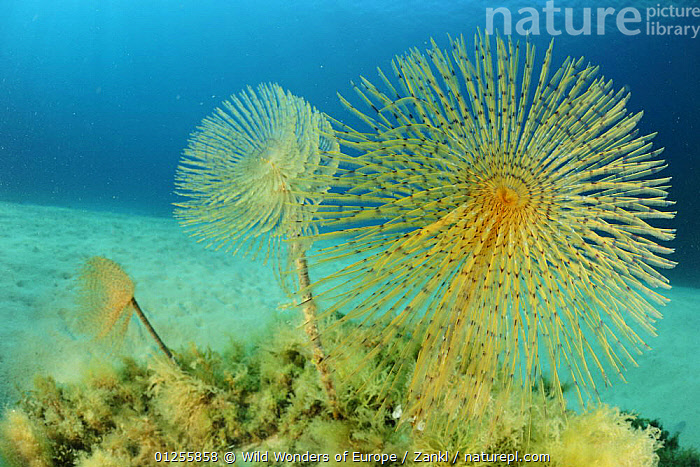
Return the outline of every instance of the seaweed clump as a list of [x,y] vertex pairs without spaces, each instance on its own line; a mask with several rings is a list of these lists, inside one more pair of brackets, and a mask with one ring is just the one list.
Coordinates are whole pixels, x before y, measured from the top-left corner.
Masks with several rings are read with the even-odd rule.
[[[414,449],[426,452],[462,452],[462,465],[511,466],[539,465],[569,467],[653,467],[676,464],[660,464],[658,452],[663,446],[660,429],[652,426],[640,426],[633,424],[635,417],[621,412],[616,408],[600,405],[581,414],[568,411],[562,415],[558,410],[560,404],[550,387],[545,393],[539,392],[537,397],[531,398],[532,394],[521,389],[494,394],[484,409],[485,417],[467,420],[455,427],[448,412],[434,415],[432,424],[414,430]],[[514,459],[506,457],[509,453],[518,456]],[[535,456],[525,461],[524,454]]]
[[[268,461],[259,461],[260,465],[300,465],[297,459],[275,460],[273,452],[328,454],[331,465],[335,454],[345,452],[399,454],[399,461],[382,465],[399,465],[404,453],[461,452],[458,465],[509,466],[525,465],[522,459],[509,462],[494,455],[501,453],[527,453],[548,454],[552,457],[538,465],[575,467],[617,465],[653,466],[676,465],[659,463],[659,449],[672,441],[658,426],[633,421],[633,417],[605,405],[580,415],[570,412],[561,416],[554,392],[517,390],[492,394],[485,410],[487,417],[463,421],[455,430],[450,414],[454,407],[447,403],[428,426],[414,419],[409,424],[401,406],[414,367],[404,368],[401,378],[390,389],[384,386],[395,362],[387,355],[366,355],[375,347],[370,344],[353,358],[375,360],[359,370],[353,364],[338,370],[338,402],[346,418],[335,419],[310,357],[311,350],[302,330],[278,322],[267,336],[247,346],[233,340],[224,352],[202,350],[193,345],[175,353],[178,367],[165,358],[142,364],[128,357],[116,365],[104,363],[93,368],[81,383],[63,385],[48,377],[36,377],[34,388],[14,407],[6,411],[0,425],[0,450],[12,466],[60,467],[156,466],[154,452],[191,450],[234,451],[241,461],[241,452],[269,452]],[[332,341],[341,340],[350,332],[342,325],[327,336]],[[419,465],[441,465],[442,460],[436,457]],[[187,465],[216,465],[194,461]],[[414,463],[409,455],[406,465]],[[363,465],[380,465],[369,461]]]
[[[375,452],[405,446],[405,430],[397,431],[389,412],[377,420],[365,420],[381,409],[378,396],[379,387],[368,383],[358,393],[354,384],[343,386],[339,395],[344,407],[364,406],[341,421],[334,419],[311,358],[308,342],[300,329],[278,324],[273,330],[276,339],[261,339],[247,347],[234,341],[221,353],[192,346],[174,353],[179,366],[164,357],[143,364],[126,357],[118,364],[102,363],[94,367],[79,384],[59,384],[52,377],[38,376],[33,387],[14,407],[6,411],[0,425],[0,451],[12,466],[140,466],[161,465],[154,460],[154,452],[189,450],[230,451],[268,450],[272,451],[333,453],[350,448],[362,452]],[[213,465],[208,462],[193,462],[189,465]]]
[[680,433],[677,432],[672,434],[666,430],[658,419],[651,419],[640,417],[635,417],[631,423],[634,428],[646,429],[649,426],[654,427],[659,430],[660,434],[659,440],[662,444],[661,448],[656,451],[659,457],[659,467],[700,467],[700,452],[693,448],[682,448],[679,441]]

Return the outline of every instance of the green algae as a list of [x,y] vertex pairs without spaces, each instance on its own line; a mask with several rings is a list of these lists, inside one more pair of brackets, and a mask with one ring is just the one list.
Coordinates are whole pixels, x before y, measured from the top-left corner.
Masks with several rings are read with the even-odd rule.
[[[632,418],[604,405],[581,415],[570,412],[566,418],[557,415],[555,398],[542,392],[531,398],[521,389],[508,396],[494,394],[486,411],[491,415],[478,421],[465,421],[449,431],[441,430],[440,420],[451,427],[449,409],[436,407],[433,422],[429,427],[401,416],[401,405],[412,368],[407,368],[397,384],[388,393],[384,385],[392,361],[380,352],[358,369],[350,365],[335,370],[341,419],[334,419],[312,361],[311,349],[302,329],[279,321],[249,345],[232,340],[221,353],[191,345],[175,353],[178,366],[163,358],[142,362],[129,358],[94,365],[78,384],[59,384],[48,376],[37,376],[32,390],[6,412],[0,426],[0,448],[12,466],[63,467],[156,466],[155,452],[190,451],[236,452],[240,466],[243,452],[260,455],[247,465],[326,465],[315,461],[327,459],[329,465],[380,465],[379,461],[352,462],[352,453],[396,455],[397,459],[381,465],[407,465],[417,465],[414,459],[423,455],[421,465],[445,465],[440,454],[460,452],[458,465],[526,465],[520,462],[492,461],[465,464],[463,454],[548,453],[552,460],[528,465],[586,465],[576,462],[600,462],[613,453],[644,461],[633,465],[658,465],[655,450],[661,448],[660,430],[652,426],[632,427]],[[330,341],[339,340],[348,335],[347,324],[325,334]],[[366,362],[372,344],[353,358]],[[223,465],[227,464],[192,461],[187,465]],[[275,453],[289,453],[289,458],[276,460]],[[349,457],[336,460],[335,455],[349,451]],[[522,399],[531,401],[523,410]]]

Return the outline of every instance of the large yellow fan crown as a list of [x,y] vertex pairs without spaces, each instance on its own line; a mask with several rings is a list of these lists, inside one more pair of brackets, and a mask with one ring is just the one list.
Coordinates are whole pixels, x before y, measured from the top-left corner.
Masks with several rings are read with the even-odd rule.
[[[666,192],[670,178],[652,177],[666,166],[652,147],[653,134],[640,136],[635,128],[642,115],[625,110],[629,95],[597,75],[597,68],[569,58],[558,68],[552,69],[552,45],[547,49],[541,69],[535,69],[534,46],[496,39],[476,35],[473,56],[462,38],[451,41],[451,51],[443,51],[434,43],[427,56],[415,49],[393,60],[393,78],[379,70],[380,87],[363,78],[355,88],[362,108],[341,97],[341,101],[367,127],[362,132],[339,122],[340,143],[353,151],[339,157],[347,170],[327,183],[340,187],[333,195],[334,205],[322,206],[322,224],[328,231],[315,238],[347,238],[316,257],[315,264],[351,258],[350,264],[315,284],[333,304],[326,313],[340,312],[359,326],[355,334],[329,353],[339,361],[352,353],[355,345],[371,346],[394,361],[394,375],[416,363],[408,394],[407,419],[424,420],[432,407],[442,407],[458,419],[482,414],[491,395],[518,385],[530,389],[547,376],[562,403],[562,369],[581,399],[595,390],[597,378],[609,383],[609,373],[620,373],[646,345],[636,330],[654,331],[653,322],[661,316],[652,305],[667,301],[652,289],[669,287],[668,282],[655,268],[670,268],[675,264],[659,255],[673,252],[655,241],[672,239],[675,231],[652,225],[651,220],[673,218]],[[387,382],[388,391],[398,379]]]

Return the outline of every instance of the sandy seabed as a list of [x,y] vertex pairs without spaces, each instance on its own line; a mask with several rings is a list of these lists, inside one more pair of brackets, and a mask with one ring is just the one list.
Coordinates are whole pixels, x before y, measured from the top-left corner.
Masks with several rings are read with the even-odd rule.
[[[252,260],[206,249],[187,236],[173,219],[22,204],[0,203],[0,404],[8,404],[29,386],[35,373],[50,374],[60,382],[76,381],[89,364],[91,357],[85,338],[75,334],[71,325],[75,311],[75,278],[82,263],[91,256],[101,255],[119,262],[136,283],[136,297],[165,342],[175,349],[194,341],[199,347],[223,348],[230,339],[246,339],[261,331],[269,320],[297,312],[281,309],[289,300],[278,288],[271,267],[260,260]],[[599,391],[603,402],[640,413],[649,418],[659,418],[670,431],[681,431],[681,445],[700,447],[700,351],[697,335],[700,330],[700,289],[674,287],[667,295],[672,302],[662,309],[665,318],[657,323],[658,337],[647,339],[653,349],[636,359],[640,365],[625,372],[627,384],[613,378],[613,386]],[[132,321],[126,345],[136,356],[157,352],[140,324]]]

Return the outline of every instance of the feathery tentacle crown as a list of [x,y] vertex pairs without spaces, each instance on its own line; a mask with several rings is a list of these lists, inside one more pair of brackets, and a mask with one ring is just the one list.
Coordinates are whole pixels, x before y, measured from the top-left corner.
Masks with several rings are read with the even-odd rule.
[[652,289],[669,287],[667,279],[654,268],[671,268],[675,264],[659,255],[673,252],[655,241],[672,239],[675,231],[651,225],[648,220],[674,218],[667,195],[669,178],[651,177],[667,166],[652,145],[653,134],[639,136],[635,127],[643,114],[627,112],[628,92],[597,76],[598,68],[568,57],[558,69],[551,71],[552,47],[550,43],[540,72],[534,68],[534,47],[496,38],[493,53],[491,39],[477,34],[473,60],[462,38],[452,41],[451,53],[432,45],[426,56],[414,49],[393,61],[393,79],[378,70],[383,89],[363,78],[355,90],[366,111],[341,98],[344,105],[373,131],[361,132],[339,122],[341,144],[360,154],[339,156],[346,171],[331,183],[346,190],[328,196],[336,206],[321,205],[322,225],[329,231],[315,238],[351,237],[317,255],[315,264],[350,257],[352,263],[316,284],[335,303],[327,312],[340,311],[360,324],[356,335],[330,352],[338,360],[356,344],[388,349],[397,371],[412,363],[416,345],[420,349],[409,391],[407,416],[421,420],[431,406],[450,404],[454,417],[480,415],[494,389],[508,390],[514,384],[532,388],[547,373],[561,401],[562,365],[581,400],[595,392],[597,378],[608,384],[610,371],[620,374],[634,353],[647,346],[635,329],[640,328],[654,334],[653,322],[661,316],[653,306],[667,300]]
[[249,87],[238,95],[233,95],[203,121],[191,138],[177,171],[176,182],[178,193],[189,200],[176,204],[175,215],[184,227],[209,246],[255,254],[265,246],[265,259],[271,254],[280,260],[283,238],[313,233],[314,229],[310,222],[322,194],[327,188],[316,181],[315,175],[332,173],[335,168],[332,158],[326,155],[326,151],[338,151],[338,144],[332,135],[332,129],[325,117],[303,99],[283,90],[278,84],[259,84],[256,91]]
[[118,263],[103,257],[91,257],[83,264],[78,277],[78,303],[80,310],[78,321],[80,330],[92,335],[98,340],[106,341],[117,348],[123,339],[132,316],[135,310],[132,304],[135,290],[135,284]]

